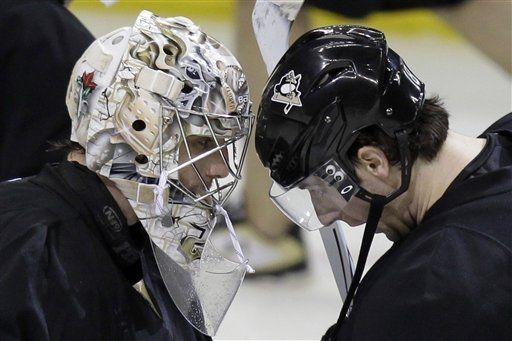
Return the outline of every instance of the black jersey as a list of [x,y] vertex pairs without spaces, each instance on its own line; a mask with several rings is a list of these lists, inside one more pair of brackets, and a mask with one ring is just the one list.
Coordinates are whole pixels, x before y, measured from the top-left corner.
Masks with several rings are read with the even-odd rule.
[[353,308],[338,335],[338,340],[512,340],[512,115],[509,114],[490,127],[481,137],[486,137],[487,143],[483,150],[457,177],[442,196],[429,210],[420,224],[404,239],[396,243],[369,271],[360,284],[353,302]]
[[[178,311],[167,292],[159,274],[147,236],[140,224],[129,227],[117,204],[97,175],[86,168],[75,163],[66,162],[53,166],[46,166],[39,175],[17,181],[0,183],[0,340],[47,340],[51,339],[82,340],[204,340],[210,339],[194,329]],[[155,310],[131,285],[143,278],[155,306]]]

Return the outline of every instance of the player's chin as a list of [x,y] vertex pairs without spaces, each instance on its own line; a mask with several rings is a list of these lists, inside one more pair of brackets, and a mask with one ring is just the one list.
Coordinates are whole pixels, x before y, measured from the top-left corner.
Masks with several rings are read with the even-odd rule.
[[339,215],[335,212],[332,212],[328,213],[323,213],[318,215],[318,218],[321,223],[325,226],[329,226],[330,225],[339,219],[338,216]]
[[352,227],[358,227],[364,224],[365,224],[365,222],[360,220],[354,219],[348,217],[344,217],[343,220],[345,223]]
[[393,230],[386,227],[384,227],[378,226],[376,232],[377,233],[383,233],[389,241],[396,242],[400,240],[401,238],[400,234]]

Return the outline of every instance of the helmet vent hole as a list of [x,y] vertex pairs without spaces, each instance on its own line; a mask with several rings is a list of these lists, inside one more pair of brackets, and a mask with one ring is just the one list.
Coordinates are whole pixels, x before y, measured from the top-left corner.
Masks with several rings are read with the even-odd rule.
[[181,92],[186,94],[190,93],[193,89],[191,86],[186,83],[185,83],[181,91]]
[[147,156],[143,154],[139,154],[135,157],[135,161],[140,164],[145,164],[149,162],[147,161],[149,161]]
[[136,131],[141,131],[145,129],[146,127],[146,123],[142,120],[138,119],[140,120],[135,120],[132,124],[132,128]]
[[340,67],[342,68],[338,68],[332,69],[326,72],[322,77],[318,79],[316,83],[312,88],[313,90],[317,90],[320,88],[325,86],[334,81],[340,77],[344,75],[352,69],[351,67]]
[[203,105],[201,97],[197,97],[194,101],[192,105],[192,109],[198,111],[203,111]]
[[317,87],[320,87],[324,85],[328,81],[330,77],[329,78],[329,73],[326,73],[326,75],[325,73],[319,81],[318,80]]

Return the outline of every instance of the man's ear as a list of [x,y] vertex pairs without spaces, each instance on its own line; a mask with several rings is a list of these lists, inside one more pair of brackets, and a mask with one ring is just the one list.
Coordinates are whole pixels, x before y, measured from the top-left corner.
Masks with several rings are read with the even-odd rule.
[[357,153],[358,161],[362,169],[366,170],[369,173],[379,178],[384,179],[388,178],[390,174],[390,165],[388,160],[386,156],[383,151],[379,148],[374,146],[364,146],[359,149]]

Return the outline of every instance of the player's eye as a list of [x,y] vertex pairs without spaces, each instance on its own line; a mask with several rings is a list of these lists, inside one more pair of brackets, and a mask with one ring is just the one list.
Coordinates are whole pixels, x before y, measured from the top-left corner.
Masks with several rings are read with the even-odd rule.
[[197,143],[200,147],[201,149],[205,150],[209,150],[213,148],[214,146],[214,142],[212,138],[202,138],[197,141]]

